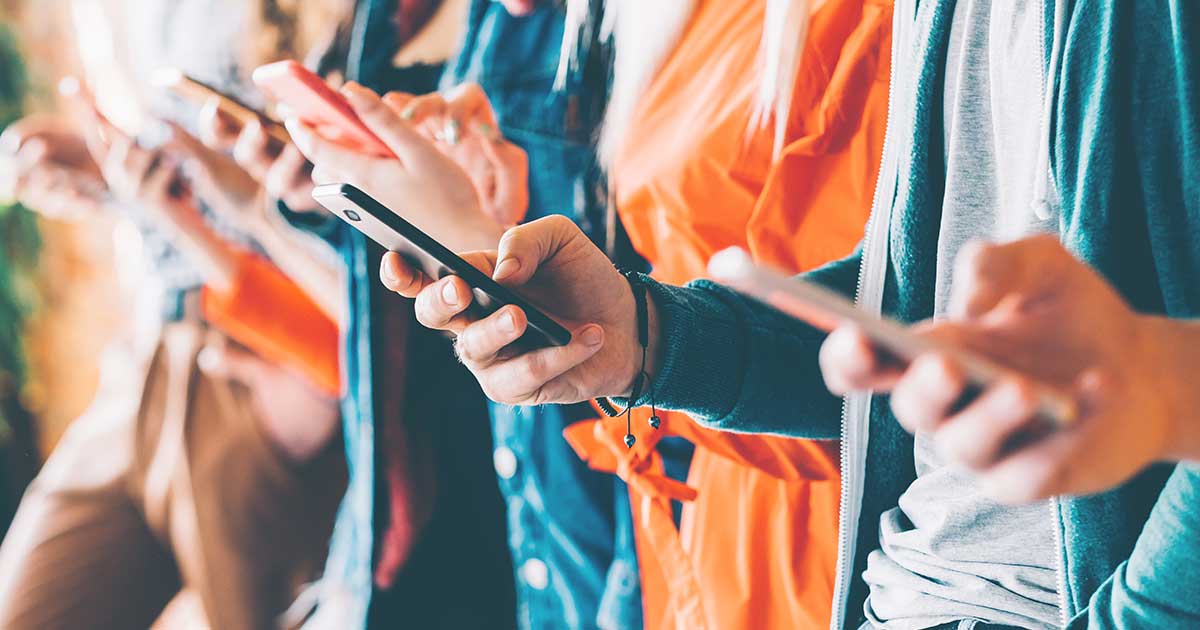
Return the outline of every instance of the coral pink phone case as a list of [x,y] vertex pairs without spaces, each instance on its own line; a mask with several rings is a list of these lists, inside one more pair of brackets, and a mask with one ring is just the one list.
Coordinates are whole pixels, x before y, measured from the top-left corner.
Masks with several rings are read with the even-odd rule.
[[288,106],[302,121],[311,126],[322,137],[356,151],[379,157],[395,157],[394,153],[371,131],[364,125],[343,95],[329,87],[324,80],[297,62],[289,60],[265,65],[256,69],[252,76],[253,82],[275,100]]

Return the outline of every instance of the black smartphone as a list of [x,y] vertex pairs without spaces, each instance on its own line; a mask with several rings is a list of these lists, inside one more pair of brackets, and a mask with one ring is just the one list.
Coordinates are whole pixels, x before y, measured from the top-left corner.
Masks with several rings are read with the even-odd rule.
[[500,285],[437,241],[361,190],[349,184],[329,184],[316,187],[312,194],[314,199],[332,213],[386,249],[400,254],[430,277],[437,279],[450,275],[460,276],[473,290],[475,304],[485,316],[508,304],[521,308],[526,315],[529,328],[522,340],[538,346],[561,346],[571,342],[570,332],[511,290]]

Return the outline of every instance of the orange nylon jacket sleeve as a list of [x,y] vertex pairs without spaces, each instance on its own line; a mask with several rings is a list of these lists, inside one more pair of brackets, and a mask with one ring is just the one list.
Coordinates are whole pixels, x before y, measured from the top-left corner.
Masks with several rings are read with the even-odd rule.
[[229,290],[219,291],[211,287],[204,287],[201,306],[208,321],[238,341],[266,358],[296,370],[320,390],[333,396],[340,392],[340,375],[338,351],[339,332],[336,323],[324,313],[306,293],[271,263],[249,252],[244,252],[239,257],[235,280]]

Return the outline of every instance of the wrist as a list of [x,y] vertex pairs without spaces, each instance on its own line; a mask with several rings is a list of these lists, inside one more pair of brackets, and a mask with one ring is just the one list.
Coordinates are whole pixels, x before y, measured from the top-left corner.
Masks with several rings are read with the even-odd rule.
[[634,273],[623,273],[628,282],[629,288],[623,309],[633,314],[632,320],[627,331],[628,345],[626,366],[619,384],[619,397],[630,398],[629,404],[633,404],[652,392],[661,362],[660,352],[659,313],[644,276]]
[[1162,403],[1162,412],[1168,427],[1167,438],[1161,458],[1172,461],[1191,460],[1200,462],[1200,384],[1190,378],[1195,366],[1200,363],[1200,322],[1149,316],[1144,318],[1145,342],[1152,350],[1152,359],[1158,363],[1156,381],[1153,385]]
[[661,370],[662,360],[662,347],[660,323],[660,315],[657,303],[652,292],[647,291],[647,307],[648,341],[645,370],[647,374],[649,386],[653,386]]

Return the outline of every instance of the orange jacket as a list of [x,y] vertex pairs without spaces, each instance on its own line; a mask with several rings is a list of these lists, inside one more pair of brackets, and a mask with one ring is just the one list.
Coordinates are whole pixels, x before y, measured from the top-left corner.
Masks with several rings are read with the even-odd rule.
[[[709,256],[730,245],[746,246],[758,260],[798,273],[849,254],[860,239],[871,204],[884,133],[890,65],[891,0],[828,0],[813,14],[794,95],[793,114],[779,159],[774,159],[770,127],[750,130],[764,9],[762,0],[701,0],[683,37],[645,94],[612,171],[620,216],[636,248],[652,263],[656,278],[678,284],[703,275]],[[836,559],[839,491],[837,444],[764,436],[724,434],[704,429],[682,414],[660,414],[664,423],[657,433],[644,428],[633,450],[623,447],[624,422],[589,422],[570,427],[564,435],[593,468],[615,472],[629,484],[642,574],[646,628],[653,630],[763,630],[828,626]],[[666,435],[680,435],[697,445],[687,485],[666,478],[653,444]],[[683,521],[678,531],[671,517],[670,500],[685,501]],[[646,427],[647,410],[634,410],[635,427]]]
[[236,340],[267,359],[294,369],[324,393],[337,396],[340,392],[340,379],[338,351],[338,329],[336,323],[318,307],[308,295],[271,263],[246,251],[240,255],[235,280],[230,289],[222,292],[206,286],[202,295],[202,305],[206,319]]

